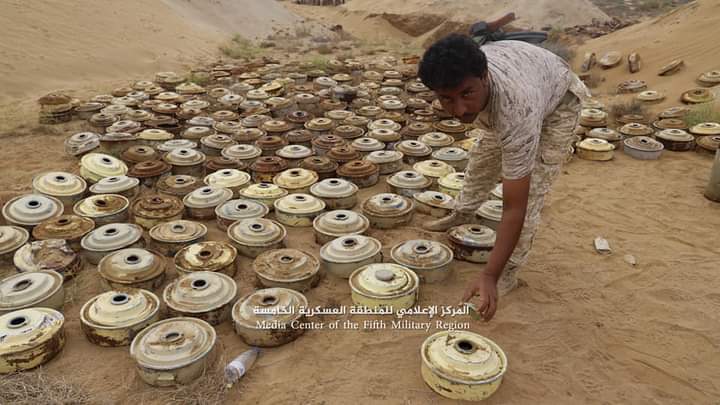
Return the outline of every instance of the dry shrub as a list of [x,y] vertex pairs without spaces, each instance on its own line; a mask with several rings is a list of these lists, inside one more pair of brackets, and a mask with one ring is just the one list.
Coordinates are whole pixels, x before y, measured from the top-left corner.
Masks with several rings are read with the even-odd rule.
[[229,389],[226,385],[224,377],[224,368],[228,361],[224,356],[218,356],[215,366],[210,370],[206,370],[202,376],[190,384],[167,388],[160,388],[148,386],[137,378],[137,387],[134,387],[133,394],[128,398],[128,402],[140,404],[146,403],[159,404],[186,405],[213,405],[226,403],[226,397]]
[[647,116],[648,113],[646,105],[641,102],[637,100],[633,99],[634,100],[616,102],[610,106],[610,114],[615,118],[621,117],[621,116],[629,114]]
[[583,80],[583,81],[587,86],[589,88],[596,88],[605,80],[603,76],[597,73],[593,72],[590,72]]
[[327,55],[332,53],[333,52],[332,47],[328,46],[330,45],[323,44],[319,46],[316,49],[317,52],[322,55]]
[[43,370],[39,369],[34,371],[5,375],[0,378],[0,404],[29,405],[43,404],[52,405],[71,405],[98,404],[97,400],[82,388],[68,382],[64,378],[47,375]]
[[709,103],[705,103],[693,106],[687,114],[685,120],[688,126],[693,126],[702,123],[711,122],[720,123],[720,103],[715,103],[711,102]]
[[553,39],[555,40],[548,39],[539,46],[555,54],[560,57],[566,61],[570,61],[575,55],[575,50],[566,42],[560,39]]
[[220,51],[227,56],[234,59],[251,59],[258,56],[263,52],[260,48],[256,46],[250,41],[238,34],[233,37],[229,42],[220,46]]

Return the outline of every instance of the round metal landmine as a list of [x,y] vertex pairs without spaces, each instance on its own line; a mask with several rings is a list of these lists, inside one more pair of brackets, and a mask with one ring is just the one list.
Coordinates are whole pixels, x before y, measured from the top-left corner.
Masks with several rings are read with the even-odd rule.
[[100,262],[97,267],[100,276],[106,290],[129,288],[140,288],[149,290],[153,290],[159,288],[165,280],[165,271],[166,263],[163,257],[156,253],[138,248],[127,248],[107,255]]
[[408,224],[412,218],[415,206],[414,202],[410,199],[396,194],[386,193],[381,193],[366,199],[362,204],[362,212],[370,221],[371,227],[379,229],[390,229]]
[[428,283],[436,283],[444,280],[450,275],[453,256],[453,251],[447,246],[439,242],[428,240],[409,240],[398,244],[391,249],[391,257],[393,261],[410,269],[419,276],[421,281]]
[[709,90],[711,89],[703,88],[698,88],[689,90],[683,93],[680,100],[688,104],[697,104],[711,102],[715,99],[715,94]]
[[695,146],[695,137],[683,130],[679,129],[666,129],[658,132],[656,135],[656,140],[663,144],[663,145],[666,150],[677,151],[687,151],[692,150]]
[[369,227],[369,221],[364,215],[348,210],[336,210],[324,213],[315,218],[313,225],[316,243],[323,245],[339,237],[346,235],[357,235],[364,234]]
[[85,235],[94,229],[96,223],[91,219],[74,215],[64,215],[46,220],[34,227],[32,233],[33,237],[37,240],[58,239],[62,239],[66,240],[72,249],[77,252],[81,251],[80,241]]
[[82,157],[81,161],[80,174],[84,179],[91,183],[95,183],[106,177],[127,175],[128,168],[126,164],[120,160],[112,156],[99,153],[88,153]]
[[319,269],[320,265],[319,261],[313,256],[296,249],[278,249],[265,252],[259,255],[253,262],[253,269],[260,284],[264,287],[269,288],[278,287],[291,289],[296,291],[305,292],[316,286],[320,279]]
[[578,156],[582,159],[597,161],[607,161],[613,158],[615,146],[604,139],[587,138],[575,144]]
[[263,252],[269,250],[283,248],[285,245],[285,239],[287,232],[284,226],[275,221],[263,218],[254,218],[239,221],[232,224],[227,231],[228,238],[232,241],[233,245],[237,248],[239,253],[246,257],[255,258]]
[[291,193],[307,193],[312,185],[318,182],[319,178],[318,174],[313,171],[300,168],[294,168],[292,169],[288,169],[274,176],[273,183],[287,190]]
[[100,346],[109,347],[128,346],[139,332],[148,326],[158,321],[160,317],[160,302],[157,296],[149,291],[132,288],[124,288],[119,290],[107,291],[92,298],[83,305],[80,311],[81,327],[87,339],[91,342]]
[[73,213],[79,216],[89,218],[95,222],[96,226],[100,226],[111,223],[127,222],[129,215],[129,200],[124,196],[117,194],[99,194],[90,196],[77,202],[73,207]]
[[184,205],[180,199],[172,196],[165,196],[158,194],[147,195],[134,201],[131,207],[131,210],[134,222],[143,227],[144,229],[149,230],[159,223],[181,219],[184,211]]
[[224,231],[233,223],[242,219],[255,218],[261,218],[265,216],[269,213],[269,208],[260,202],[244,199],[236,199],[234,200],[230,200],[216,208],[216,212],[218,227]]
[[315,184],[310,187],[310,193],[314,196],[323,200],[326,204],[326,208],[331,210],[340,209],[352,209],[357,203],[357,194],[359,189],[357,185],[344,179],[334,178],[328,178]]
[[112,176],[110,177],[106,177],[93,184],[89,189],[92,194],[117,194],[122,195],[131,200],[135,198],[139,192],[140,180],[136,178],[125,176]]
[[83,269],[83,263],[79,254],[73,251],[64,239],[50,239],[41,241],[34,241],[26,244],[15,252],[13,262],[17,271],[26,273],[49,270],[53,270],[61,274],[66,280],[74,277],[77,273]]
[[64,302],[63,276],[55,271],[49,270],[39,272],[25,273],[12,275],[0,281],[0,315],[17,310],[30,307],[43,307],[61,310]]
[[299,194],[291,194],[285,197],[279,199],[274,202],[275,214],[277,221],[285,225],[295,227],[307,227],[311,226],[315,217],[324,211],[326,206],[323,200],[317,198],[311,195],[298,193]]
[[425,191],[432,185],[432,180],[417,172],[413,171],[402,171],[388,177],[386,181],[391,192],[412,199],[415,193]]
[[257,183],[259,184],[254,184],[240,191],[240,198],[258,202],[264,204],[271,212],[274,208],[274,202],[278,199],[288,195],[288,191],[272,183]]
[[413,164],[413,170],[419,173],[432,180],[434,185],[436,185],[438,180],[448,174],[455,172],[454,168],[448,164],[444,162],[436,160],[426,160]]
[[193,244],[182,249],[175,255],[174,260],[176,270],[181,274],[187,274],[200,271],[219,272],[227,275],[233,277],[237,270],[236,261],[238,253],[237,249],[232,245],[226,242],[207,241]]
[[205,225],[197,222],[185,220],[177,220],[159,224],[150,229],[149,234],[151,241],[151,246],[154,250],[163,255],[173,257],[178,251],[186,246],[199,242],[204,241],[208,231]]
[[720,84],[720,70],[714,70],[705,72],[700,75],[697,80],[701,85],[711,87]]
[[71,206],[76,202],[81,199],[85,192],[87,187],[86,182],[80,177],[70,173],[62,172],[51,172],[35,176],[32,182],[33,192],[48,195],[57,198],[67,206]]
[[475,215],[481,219],[481,224],[486,226],[496,231],[498,227],[502,217],[503,207],[503,200],[488,200],[481,205],[476,211]]
[[689,129],[689,132],[695,135],[707,136],[720,135],[720,123],[710,122],[706,122],[704,123],[696,124]]
[[453,197],[442,192],[430,191],[425,191],[414,194],[414,199],[417,212],[439,218],[444,217],[452,213],[455,205],[455,201]]
[[438,184],[440,193],[448,195],[455,199],[458,197],[464,186],[465,180],[465,172],[454,172],[456,173],[451,173],[438,180]]
[[30,236],[28,231],[24,228],[13,226],[0,226],[0,263],[5,263],[12,262],[15,251],[16,251],[28,242]]
[[621,93],[635,93],[644,91],[647,87],[647,83],[642,80],[632,79],[623,82],[618,85],[618,91]]
[[140,247],[144,246],[144,242],[142,230],[140,226],[133,224],[118,223],[104,225],[90,232],[82,238],[81,243],[84,255],[90,264],[98,264],[104,256],[118,250],[131,247]]
[[138,373],[142,380],[148,384],[155,386],[172,386],[191,383],[202,375],[214,359],[213,353],[217,338],[215,330],[211,325],[201,319],[180,317],[167,319],[156,323],[142,330],[133,340],[130,347],[130,356],[136,361]]
[[357,269],[350,275],[349,282],[353,304],[374,309],[388,309],[396,311],[414,306],[418,295],[420,279],[415,272],[404,266],[392,263],[377,263],[364,266]]
[[239,299],[232,308],[232,316],[236,332],[247,345],[266,347],[275,347],[291,342],[304,333],[305,329],[296,326],[304,321],[305,316],[300,309],[308,307],[308,301],[302,293],[284,288],[268,288],[253,292]]
[[619,131],[622,135],[629,136],[648,136],[654,133],[654,130],[650,126],[638,123],[629,123],[622,126]]
[[38,194],[28,194],[15,197],[6,202],[2,209],[2,214],[8,224],[23,227],[28,230],[42,222],[48,219],[61,215],[63,211],[63,206],[62,202],[54,197]]
[[188,194],[183,198],[183,202],[188,212],[188,217],[196,219],[210,219],[215,217],[215,210],[217,206],[221,205],[233,197],[233,191],[226,188],[219,188],[211,186],[205,186],[197,189]]
[[496,232],[487,226],[472,224],[468,224],[455,227],[448,230],[448,239],[453,250],[455,259],[476,263],[486,263],[489,257],[491,251],[494,246],[496,237]]
[[432,335],[425,340],[420,349],[422,358],[421,373],[428,386],[439,394],[448,398],[457,400],[478,401],[488,398],[499,388],[508,366],[506,355],[499,346],[492,341],[475,333],[467,331],[441,331]]
[[46,363],[56,356],[63,348],[65,343],[64,318],[60,312],[50,308],[25,308],[0,316],[0,334],[3,338],[0,344],[0,374],[4,374],[31,369]]
[[225,274],[205,271],[200,271],[184,275],[164,287],[163,299],[168,309],[170,316],[185,316],[199,318],[215,326],[230,318],[231,307],[237,293],[237,286],[234,280]]
[[342,236],[327,243],[320,250],[321,263],[325,272],[329,273],[342,278],[349,278],[353,271],[360,267],[374,263],[378,263],[382,262],[382,246],[380,241],[374,238],[361,235],[351,235],[347,236]]
[[664,145],[652,138],[643,136],[629,138],[624,140],[624,147],[623,151],[627,154],[637,159],[646,160],[653,160],[659,158],[664,148]]

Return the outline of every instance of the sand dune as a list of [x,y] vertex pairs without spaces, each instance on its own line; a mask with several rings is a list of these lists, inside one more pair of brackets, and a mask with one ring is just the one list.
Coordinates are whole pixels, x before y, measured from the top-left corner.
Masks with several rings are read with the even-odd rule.
[[[578,68],[584,52],[594,52],[600,57],[606,52],[615,50],[621,52],[626,56],[633,51],[639,52],[643,61],[643,69],[635,75],[629,75],[626,63],[609,70],[594,69],[595,73],[606,79],[594,92],[601,94],[614,94],[617,84],[630,78],[646,80],[649,89],[665,92],[669,96],[659,107],[678,105],[681,92],[698,86],[694,81],[701,73],[720,68],[720,61],[717,56],[720,51],[720,44],[717,40],[720,35],[720,2],[712,0],[702,0],[679,8],[669,14],[634,25],[605,36],[589,41],[578,49],[576,64]],[[683,59],[686,67],[672,76],[657,76],[660,68],[675,59]],[[619,97],[629,98],[633,96],[624,95]]]
[[199,57],[216,57],[219,43],[237,33],[249,38],[263,37],[271,33],[274,27],[287,27],[296,24],[297,18],[276,1],[240,0],[165,0],[161,1],[129,0],[118,1],[98,0],[4,0],[0,17],[0,85],[0,100],[50,91],[59,88],[77,87],[94,80],[125,79],[139,78],[160,70],[180,69]]

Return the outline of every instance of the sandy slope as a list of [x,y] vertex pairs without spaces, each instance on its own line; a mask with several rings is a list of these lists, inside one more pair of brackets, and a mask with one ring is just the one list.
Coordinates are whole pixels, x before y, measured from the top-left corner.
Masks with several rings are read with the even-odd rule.
[[609,17],[588,0],[510,0],[506,1],[482,0],[419,0],[397,1],[373,0],[350,0],[344,7],[351,11],[360,11],[368,13],[415,14],[421,13],[441,15],[446,18],[463,22],[472,22],[482,19],[493,19],[506,13],[514,11],[518,17],[517,23],[522,26],[530,28],[539,28],[545,26],[565,26],[579,24],[590,23],[593,18],[605,19]]
[[[619,83],[630,78],[645,80],[648,84],[648,89],[665,92],[668,97],[661,106],[678,105],[681,92],[697,87],[695,79],[703,72],[720,68],[720,60],[716,57],[720,51],[720,44],[717,40],[720,35],[720,2],[708,0],[701,1],[684,6],[667,15],[638,24],[588,42],[580,47],[577,53],[576,64],[579,68],[582,55],[586,52],[594,52],[600,57],[606,52],[615,50],[622,52],[625,56],[634,51],[639,52],[643,61],[643,69],[635,75],[629,75],[626,63],[609,70],[593,69],[597,74],[605,78],[605,82],[594,91],[601,94],[613,94]],[[675,59],[684,59],[685,67],[675,75],[662,77],[657,75],[660,68]],[[633,96],[617,96],[626,99]]]
[[199,57],[215,57],[219,43],[237,33],[250,38],[267,36],[276,27],[290,27],[299,19],[275,1],[239,0],[126,0],[120,1],[100,0],[32,0],[4,0],[0,14],[0,36],[4,39],[0,44],[0,100],[50,91],[55,89],[77,87],[97,79],[138,78],[161,70],[180,69]]

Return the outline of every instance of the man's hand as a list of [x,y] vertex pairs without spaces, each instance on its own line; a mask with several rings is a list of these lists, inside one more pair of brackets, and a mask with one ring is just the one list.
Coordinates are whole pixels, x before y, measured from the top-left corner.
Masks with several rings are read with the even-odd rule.
[[479,276],[472,281],[464,293],[462,302],[472,302],[476,307],[478,312],[482,317],[484,321],[490,321],[496,312],[498,299],[497,292],[497,278],[482,271]]

